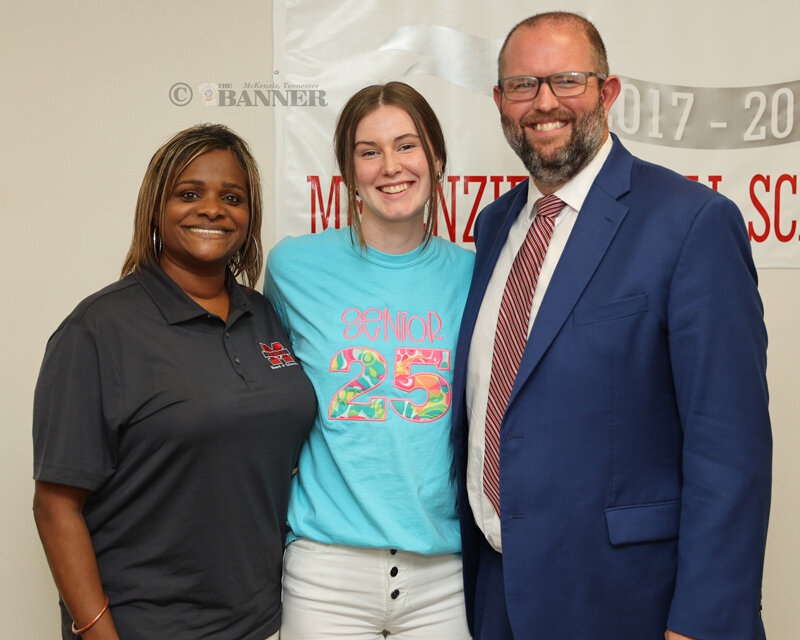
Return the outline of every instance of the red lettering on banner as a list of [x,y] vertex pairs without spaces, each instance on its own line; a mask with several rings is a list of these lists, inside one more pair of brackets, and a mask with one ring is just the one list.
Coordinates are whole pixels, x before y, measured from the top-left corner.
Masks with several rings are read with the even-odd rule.
[[770,216],[758,198],[755,191],[755,186],[759,183],[763,184],[767,191],[770,189],[770,177],[758,174],[751,179],[749,190],[751,201],[761,217],[764,223],[764,231],[760,234],[756,233],[754,226],[752,222],[748,222],[748,235],[750,240],[760,243],[765,241],[768,238],[770,230]]
[[503,176],[490,176],[490,180],[494,186],[494,201],[500,197],[500,185],[503,181]]
[[792,220],[789,232],[785,234],[781,231],[780,217],[781,201],[782,186],[787,183],[791,186],[791,194],[797,194],[797,175],[782,174],[776,181],[775,190],[775,201],[774,222],[775,234],[780,242],[788,242],[794,238],[797,228],[796,220]]
[[[313,175],[305,177],[311,188],[311,198],[310,221],[311,233],[319,233],[330,227],[340,228],[350,221],[343,221],[341,213],[346,210],[346,190],[341,188],[343,181],[341,176],[333,176],[327,191],[327,206],[325,202],[323,183],[320,176]],[[464,195],[470,196],[470,184],[475,183],[479,185],[473,196],[468,218],[461,239],[465,243],[474,242],[473,228],[476,217],[480,210],[491,202],[486,199],[486,187],[489,181],[493,184],[492,201],[502,196],[501,185],[507,184],[509,190],[525,180],[528,176],[464,176]],[[452,242],[457,242],[457,185],[463,176],[447,176],[447,186],[439,185],[438,190],[441,215],[444,221],[445,235]],[[438,218],[434,227],[434,234],[439,235]]]
[[748,221],[748,234],[751,241],[762,242],[768,239],[771,230],[778,241],[785,243],[794,239],[797,232],[797,221],[792,219],[786,232],[786,225],[781,220],[781,213],[782,198],[788,187],[792,195],[797,195],[797,175],[783,174],[774,181],[774,191],[772,199],[772,210],[768,211],[767,207],[759,198],[756,192],[756,185],[762,185],[767,197],[772,191],[772,177],[758,174],[751,179],[750,186],[750,195],[751,201],[763,222],[763,232],[758,233],[753,223]]
[[[474,242],[474,236],[472,233],[472,229],[483,195],[487,181],[487,176],[465,176],[464,191],[465,196],[469,194],[469,184],[477,182],[479,186],[465,229],[463,238],[465,242]],[[495,192],[499,191],[499,185],[495,182]],[[495,195],[495,199],[499,196]]]
[[[455,243],[456,239],[455,229],[456,219],[456,184],[461,178],[457,176],[448,176],[447,180],[450,185],[450,195],[451,201],[450,210],[448,208],[441,184],[438,187],[438,191],[442,213],[444,217],[450,241]],[[438,236],[438,218],[434,225],[434,234]],[[452,210],[452,215],[449,214]]]
[[316,224],[316,220],[317,202],[319,205],[321,224],[321,232],[327,229],[330,223],[330,218],[332,207],[334,211],[334,228],[340,228],[340,186],[342,182],[341,176],[333,176],[328,197],[328,206],[324,208],[323,201],[322,190],[319,176],[307,176],[307,182],[312,184],[311,199],[311,233],[317,233]]
[[[722,179],[722,175],[709,175],[707,179],[710,185],[713,190],[718,191],[718,186]],[[685,177],[693,181],[699,182],[700,180],[698,175],[686,175]]]
[[[446,182],[437,186],[442,221],[442,236],[453,242],[474,243],[474,225],[480,211],[494,200],[521,183],[527,176],[466,175],[462,176],[448,176]],[[779,242],[786,243],[797,238],[800,221],[787,215],[786,197],[798,196],[798,176],[790,174],[775,176],[757,174],[752,177],[749,188],[750,199],[756,215],[746,215],[749,239],[760,244],[772,236]],[[347,196],[341,176],[333,176],[327,184],[318,176],[307,176],[311,198],[310,219],[311,233],[319,233],[330,227],[339,228],[346,226]],[[406,320],[393,324],[393,319],[382,317],[383,333],[391,329],[401,340],[409,340]],[[702,182],[718,192],[724,178],[720,173],[705,176],[691,175],[685,177],[697,182]],[[351,332],[372,334],[376,331],[372,326],[367,330],[357,320],[350,328]],[[468,212],[465,222],[462,215],[463,232],[459,237],[458,208]],[[439,235],[438,219],[433,233]],[[463,178],[463,190],[456,189]],[[459,205],[459,198],[468,200]],[[375,320],[370,316],[367,321],[371,323]],[[487,189],[490,182],[493,188]]]

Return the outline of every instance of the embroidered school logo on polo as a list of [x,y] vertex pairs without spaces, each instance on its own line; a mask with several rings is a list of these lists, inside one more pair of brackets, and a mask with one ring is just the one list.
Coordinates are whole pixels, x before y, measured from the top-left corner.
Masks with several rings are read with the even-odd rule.
[[297,365],[297,363],[287,349],[278,342],[272,342],[269,346],[263,343],[260,343],[262,354],[267,360],[271,368],[275,369],[287,366]]

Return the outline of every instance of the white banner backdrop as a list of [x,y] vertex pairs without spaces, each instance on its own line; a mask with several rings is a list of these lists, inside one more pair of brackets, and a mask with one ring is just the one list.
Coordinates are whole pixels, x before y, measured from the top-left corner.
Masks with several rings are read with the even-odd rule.
[[[205,99],[216,106],[275,106],[275,191],[273,195],[276,237],[316,232],[345,225],[346,198],[333,159],[332,138],[336,117],[347,98],[363,86],[398,79],[413,85],[429,100],[442,122],[448,146],[448,166],[441,193],[443,206],[438,223],[438,234],[469,247],[476,212],[526,177],[524,168],[505,142],[491,93],[496,77],[496,54],[509,28],[532,13],[549,8],[517,0],[495,3],[458,0],[407,0],[401,5],[383,0],[340,0],[334,4],[315,0],[274,0],[274,67],[272,77],[233,86],[205,86]],[[606,41],[612,72],[623,77],[623,90],[611,114],[612,129],[635,155],[671,168],[725,194],[739,204],[749,231],[758,267],[800,267],[800,197],[797,180],[800,139],[800,68],[792,51],[800,9],[789,2],[761,2],[754,16],[750,2],[663,0],[652,3],[588,0],[568,2],[558,8],[587,15],[596,25]]]

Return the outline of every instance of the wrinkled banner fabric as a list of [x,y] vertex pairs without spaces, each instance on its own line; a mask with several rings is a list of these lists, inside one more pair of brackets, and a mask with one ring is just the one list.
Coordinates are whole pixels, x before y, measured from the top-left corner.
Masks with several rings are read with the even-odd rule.
[[[228,89],[224,99],[237,104],[270,104],[275,114],[275,238],[303,234],[346,225],[346,196],[333,158],[332,139],[336,116],[348,97],[364,86],[398,79],[412,85],[430,101],[442,122],[448,146],[448,166],[442,185],[437,234],[469,247],[478,211],[526,177],[524,168],[505,142],[491,92],[497,78],[496,57],[508,29],[536,9],[518,0],[498,2],[408,0],[401,4],[380,0],[341,0],[333,4],[316,0],[274,1],[273,76]],[[635,155],[666,166],[735,200],[742,212],[759,268],[800,268],[800,194],[797,186],[800,151],[800,70],[790,53],[800,9],[769,1],[755,16],[744,2],[709,1],[701,6],[681,0],[677,2],[631,3],[623,13],[618,2],[571,2],[561,8],[584,14],[595,23],[606,41],[612,72],[622,77],[622,91],[611,113],[611,128]],[[767,55],[780,49],[787,55]]]

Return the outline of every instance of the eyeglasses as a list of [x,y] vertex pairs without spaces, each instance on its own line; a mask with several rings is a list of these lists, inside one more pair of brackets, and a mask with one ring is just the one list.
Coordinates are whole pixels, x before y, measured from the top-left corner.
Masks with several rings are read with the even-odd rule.
[[500,79],[497,84],[503,94],[509,101],[528,101],[536,98],[542,85],[547,83],[555,97],[575,97],[585,93],[589,77],[597,77],[601,83],[607,75],[590,72],[572,72],[562,72],[543,77],[533,76],[516,76]]

